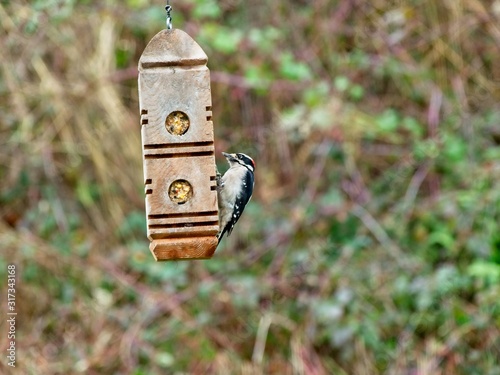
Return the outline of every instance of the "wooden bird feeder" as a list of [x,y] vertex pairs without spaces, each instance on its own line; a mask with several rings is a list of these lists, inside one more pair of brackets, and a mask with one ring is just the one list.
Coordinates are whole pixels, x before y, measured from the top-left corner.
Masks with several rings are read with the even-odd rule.
[[145,190],[145,201],[147,220],[147,234],[151,242],[150,249],[156,260],[206,259],[212,256],[217,246],[218,218],[216,171],[210,81],[210,74],[207,65],[207,56],[198,44],[186,33],[177,29],[165,29],[154,36],[145,49],[139,61],[139,94]]

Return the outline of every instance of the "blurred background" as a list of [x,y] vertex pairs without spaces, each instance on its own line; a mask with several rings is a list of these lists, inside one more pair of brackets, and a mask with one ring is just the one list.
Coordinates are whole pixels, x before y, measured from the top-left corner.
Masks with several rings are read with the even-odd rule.
[[[165,1],[1,0],[0,5],[1,32],[0,121],[0,266],[2,309],[6,313],[7,264],[17,265],[17,374],[409,374],[500,374],[500,15],[500,1],[460,0],[404,0],[400,1],[330,0],[305,1],[171,0],[174,27],[189,33],[208,54],[211,73],[218,170],[227,169],[220,151],[244,152],[254,157],[257,165],[255,194],[231,236],[224,240],[211,261],[155,263],[147,247],[137,82],[137,61],[148,41],[165,26]],[[0,372],[6,373],[6,325],[3,317]]]

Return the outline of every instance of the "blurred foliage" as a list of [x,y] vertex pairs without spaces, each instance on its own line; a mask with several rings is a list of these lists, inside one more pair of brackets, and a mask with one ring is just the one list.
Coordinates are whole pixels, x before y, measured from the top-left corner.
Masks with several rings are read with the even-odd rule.
[[[209,55],[219,169],[226,170],[219,151],[242,151],[254,156],[257,163],[256,192],[238,225],[210,261],[153,263],[145,233],[136,64],[146,44],[166,24],[163,5],[140,0],[94,2],[86,0],[0,1],[2,62],[0,80],[0,278],[6,279],[6,264],[18,265],[18,365],[25,374],[83,373],[182,374],[500,374],[500,103],[500,2],[472,0],[439,2],[408,0],[396,2],[353,0],[285,1],[172,1],[174,26],[188,32]],[[0,370],[8,371],[3,359]]]

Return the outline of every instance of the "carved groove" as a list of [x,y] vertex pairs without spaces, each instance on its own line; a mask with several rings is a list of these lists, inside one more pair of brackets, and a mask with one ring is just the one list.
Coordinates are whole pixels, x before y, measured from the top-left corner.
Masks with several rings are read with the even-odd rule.
[[213,156],[215,152],[211,151],[202,151],[202,152],[180,153],[157,154],[149,155],[145,155],[145,159],[173,158],[188,157],[196,157],[209,156]]
[[200,142],[192,142],[180,143],[176,143],[150,144],[144,145],[144,149],[152,149],[171,148],[194,147],[200,146],[199,147],[214,145],[214,141],[202,141]]
[[[150,237],[154,240],[162,239],[179,238],[192,238],[194,233],[192,231],[189,231],[185,232],[181,232],[171,233],[167,232],[161,233],[154,233],[150,234]],[[213,236],[217,233],[217,229],[208,229],[204,230],[196,230],[195,235],[200,237],[209,236]]]
[[211,109],[212,111],[212,106],[206,106],[206,111],[211,113],[207,113],[206,118],[207,121],[211,121],[212,120],[212,116]]
[[146,191],[146,195],[154,193],[153,192],[153,190],[151,189],[147,189]]
[[145,181],[145,185],[150,184],[152,183],[152,179],[146,179]]
[[205,66],[207,61],[204,59],[184,59],[175,61],[153,62],[141,62],[142,68],[159,68],[163,67],[182,66],[189,66],[193,67],[198,66]]
[[185,223],[163,224],[154,224],[148,225],[149,230],[150,229],[162,229],[181,228],[201,227],[208,226],[214,226],[218,225],[218,221],[207,221],[205,222]]
[[217,211],[209,211],[205,212],[197,212],[183,213],[161,214],[154,214],[148,215],[148,219],[167,219],[172,218],[193,217],[213,216],[217,216]]
[[142,109],[141,112],[141,125],[147,125],[148,123],[148,117],[147,119],[148,110]]

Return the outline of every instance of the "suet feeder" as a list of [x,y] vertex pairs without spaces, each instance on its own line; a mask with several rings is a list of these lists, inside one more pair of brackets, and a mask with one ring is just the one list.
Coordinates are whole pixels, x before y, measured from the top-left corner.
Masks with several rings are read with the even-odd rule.
[[156,260],[206,259],[212,256],[217,246],[218,220],[217,190],[210,78],[206,55],[199,45],[186,33],[177,29],[165,29],[155,35],[146,47],[139,61],[139,92],[147,225],[147,235],[151,242],[150,249]]

